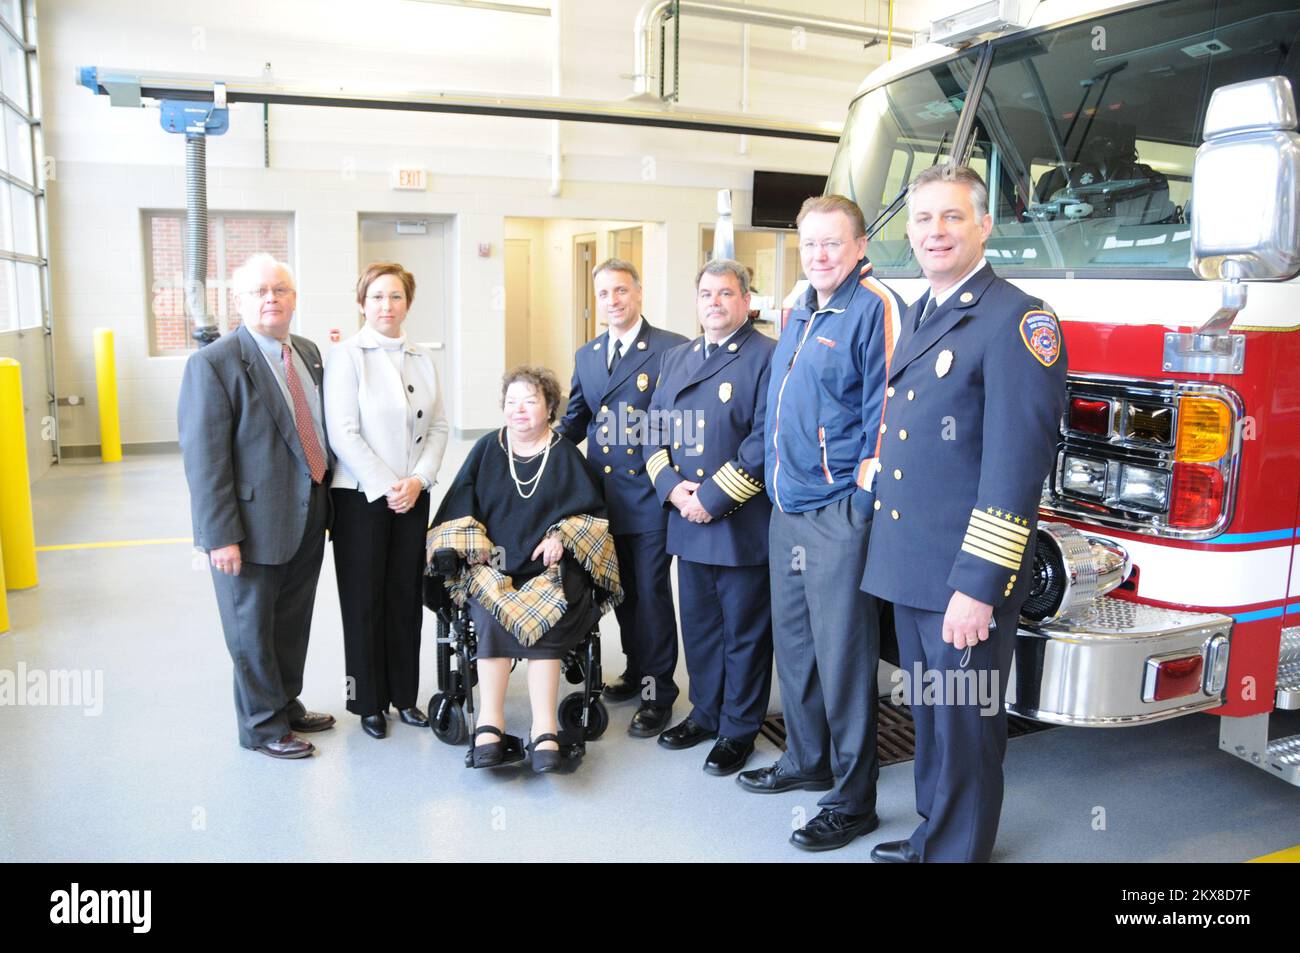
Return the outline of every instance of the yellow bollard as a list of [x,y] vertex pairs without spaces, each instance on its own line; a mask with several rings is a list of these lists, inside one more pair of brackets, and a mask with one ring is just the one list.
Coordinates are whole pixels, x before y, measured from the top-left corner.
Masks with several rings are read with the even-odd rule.
[[8,632],[10,626],[7,603],[7,597],[6,593],[3,560],[3,551],[0,549],[0,633]]
[[108,328],[96,328],[94,334],[94,344],[101,444],[101,457],[103,462],[120,462],[122,458],[113,331]]
[[5,449],[0,455],[0,550],[4,555],[8,589],[24,589],[36,586],[38,581],[27,454],[20,363],[10,358],[0,358],[0,446]]

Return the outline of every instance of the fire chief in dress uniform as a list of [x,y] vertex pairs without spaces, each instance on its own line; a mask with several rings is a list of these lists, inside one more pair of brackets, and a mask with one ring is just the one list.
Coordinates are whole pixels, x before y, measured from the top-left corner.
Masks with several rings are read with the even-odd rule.
[[566,412],[556,430],[575,444],[587,440],[586,457],[589,468],[603,488],[626,598],[615,610],[627,667],[619,683],[606,687],[605,696],[612,701],[624,701],[640,695],[643,700],[628,729],[634,737],[655,737],[667,726],[678,690],[674,681],[678,640],[670,578],[670,558],[666,549],[667,514],[644,472],[645,414],[654,392],[663,353],[688,340],[681,335],[653,327],[641,316],[641,281],[634,265],[619,259],[607,259],[593,270],[598,315],[610,329],[578,349]]
[[646,447],[646,469],[659,500],[669,509],[667,552],[677,557],[682,632],[693,708],[687,719],[658,736],[660,745],[677,751],[717,736],[703,769],[719,777],[738,772],[747,760],[767,709],[772,665],[771,608],[768,579],[768,526],[771,508],[764,491],[764,421],[771,356],[776,343],[753,328],[748,319],[750,296],[746,266],[721,258],[704,265],[696,279],[697,309],[704,336],[666,352],[650,409],[651,438]]
[[[1066,353],[1057,318],[1045,304],[997,277],[984,259],[984,245],[991,231],[987,189],[978,174],[965,167],[935,166],[914,180],[908,196],[908,236],[930,286],[904,317],[903,330],[891,364],[875,472],[875,515],[862,588],[893,603],[904,683],[916,726],[915,798],[922,821],[908,840],[878,844],[871,856],[881,862],[988,861],[995,841],[1003,793],[1002,763],[1007,741],[1004,696],[1021,607],[1030,586],[1038,500],[1054,454],[1065,397]],[[942,687],[934,704],[917,677]]]

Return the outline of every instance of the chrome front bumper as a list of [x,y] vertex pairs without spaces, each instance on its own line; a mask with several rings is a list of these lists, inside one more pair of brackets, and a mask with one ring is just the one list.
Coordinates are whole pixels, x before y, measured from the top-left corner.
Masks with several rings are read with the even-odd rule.
[[[1168,610],[1102,596],[1090,618],[1062,620],[1037,628],[1020,627],[1006,699],[1008,710],[1022,717],[1055,724],[1088,727],[1110,727],[1149,723],[1219,706],[1223,701],[1232,619],[1226,615]],[[1201,653],[1203,662],[1200,692],[1162,701],[1152,701],[1149,671],[1160,658]]]

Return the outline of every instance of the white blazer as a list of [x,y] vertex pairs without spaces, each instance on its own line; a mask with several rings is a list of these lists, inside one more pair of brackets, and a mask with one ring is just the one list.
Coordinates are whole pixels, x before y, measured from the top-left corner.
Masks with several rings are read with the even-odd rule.
[[401,375],[387,352],[364,330],[331,350],[326,363],[324,383],[324,408],[329,442],[338,459],[331,487],[361,489],[371,503],[385,495],[394,483],[409,476],[423,476],[432,486],[441,465],[449,434],[432,350],[408,342],[403,346]]

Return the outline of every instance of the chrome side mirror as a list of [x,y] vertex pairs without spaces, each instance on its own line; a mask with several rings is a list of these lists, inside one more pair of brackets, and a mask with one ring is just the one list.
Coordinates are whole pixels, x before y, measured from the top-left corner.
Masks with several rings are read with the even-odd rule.
[[1194,267],[1200,277],[1213,280],[1278,280],[1292,277],[1300,268],[1300,141],[1294,93],[1287,77],[1274,76],[1216,88],[1206,114],[1203,143],[1195,156],[1192,187],[1192,242]]

